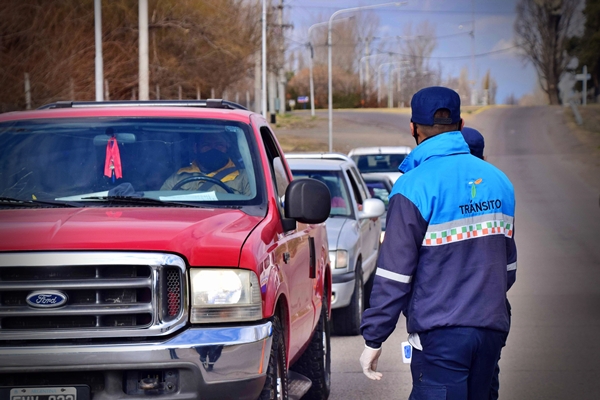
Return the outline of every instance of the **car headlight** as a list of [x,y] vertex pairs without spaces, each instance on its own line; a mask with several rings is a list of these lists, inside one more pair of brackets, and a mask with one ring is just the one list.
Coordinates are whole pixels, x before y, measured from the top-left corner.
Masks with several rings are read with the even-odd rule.
[[243,321],[258,320],[262,318],[262,301],[258,279],[255,273],[250,270],[217,268],[192,268],[190,272],[191,288],[191,302],[190,323]]
[[333,250],[335,251],[330,251],[329,254],[330,262],[334,269],[339,269],[346,268],[348,264],[348,260],[347,251],[343,250]]

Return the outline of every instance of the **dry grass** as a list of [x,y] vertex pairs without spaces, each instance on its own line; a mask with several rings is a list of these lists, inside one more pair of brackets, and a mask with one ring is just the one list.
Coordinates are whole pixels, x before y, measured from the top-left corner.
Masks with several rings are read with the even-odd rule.
[[276,120],[275,128],[280,129],[309,129],[315,127],[316,123],[317,117],[312,117],[308,114],[299,115],[295,114],[287,113],[284,115],[277,115]]
[[279,135],[277,139],[284,152],[316,152],[327,151],[327,144],[316,141],[309,138],[290,135]]
[[586,106],[577,106],[583,120],[583,125],[577,125],[571,107],[567,107],[565,113],[569,126],[577,135],[581,141],[597,149],[600,149],[600,104],[589,104]]

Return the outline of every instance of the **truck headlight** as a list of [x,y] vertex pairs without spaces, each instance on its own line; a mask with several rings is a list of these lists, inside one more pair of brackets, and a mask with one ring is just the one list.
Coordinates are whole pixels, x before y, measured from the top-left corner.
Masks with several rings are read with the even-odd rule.
[[333,250],[335,251],[330,251],[329,254],[330,262],[334,269],[339,269],[346,268],[348,264],[348,262],[347,251],[343,250]]
[[190,322],[195,323],[245,321],[262,319],[262,301],[258,279],[255,273],[250,270],[217,268],[192,268],[190,271],[191,303]]

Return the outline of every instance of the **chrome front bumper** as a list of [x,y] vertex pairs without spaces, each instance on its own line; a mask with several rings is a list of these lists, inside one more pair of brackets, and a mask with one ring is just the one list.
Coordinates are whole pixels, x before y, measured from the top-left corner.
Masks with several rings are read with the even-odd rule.
[[[264,384],[272,340],[272,323],[266,322],[257,325],[237,327],[207,328],[190,328],[167,340],[148,343],[122,342],[102,345],[94,344],[55,344],[43,346],[8,345],[4,342],[0,347],[0,386],[4,386],[7,380],[19,376],[25,379],[27,374],[48,374],[61,373],[66,374],[80,372],[103,372],[104,386],[92,394],[92,400],[118,399],[129,400],[153,398],[161,399],[257,399]],[[170,380],[164,391],[148,390],[127,394],[124,381],[132,371],[161,371],[177,377]],[[69,383],[61,382],[59,386],[77,385],[82,383],[74,381]],[[53,386],[45,379],[43,386]]]

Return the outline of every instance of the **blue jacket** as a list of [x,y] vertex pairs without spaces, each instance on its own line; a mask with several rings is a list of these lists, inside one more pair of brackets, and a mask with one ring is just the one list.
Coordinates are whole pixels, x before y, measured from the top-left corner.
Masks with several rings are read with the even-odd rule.
[[509,332],[509,313],[505,294],[516,280],[516,248],[514,238],[515,199],[513,186],[504,173],[489,163],[469,154],[469,149],[461,133],[455,130],[426,139],[409,154],[399,168],[404,173],[396,182],[390,195],[386,232],[381,248],[369,308],[364,311],[361,332],[368,345],[376,347],[387,339],[394,329],[401,312],[406,316],[408,333],[418,333],[439,327],[458,326],[480,327]]

